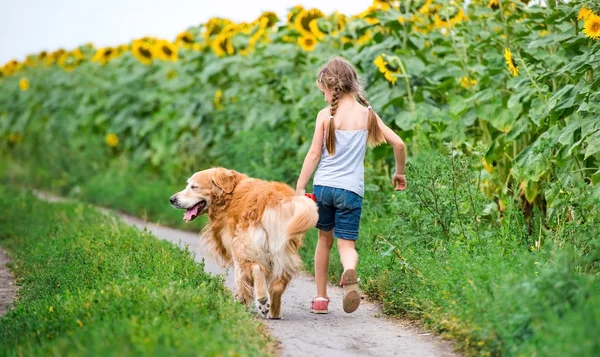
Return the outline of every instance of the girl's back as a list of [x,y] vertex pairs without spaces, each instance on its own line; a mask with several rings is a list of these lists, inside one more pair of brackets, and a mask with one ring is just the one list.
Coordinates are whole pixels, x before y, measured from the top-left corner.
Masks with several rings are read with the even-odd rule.
[[[364,160],[367,144],[367,137],[368,109],[362,106],[354,100],[340,103],[336,112],[335,119],[328,124],[334,123],[336,129],[335,140],[335,144],[336,150],[334,155],[330,155],[324,142],[322,147],[321,158],[314,179],[314,184],[328,186],[345,189],[354,192],[362,197],[364,193]],[[329,111],[328,107],[325,111]]]
[[368,111],[369,110],[355,101],[348,103],[340,103],[335,114],[335,129],[339,131],[352,131],[367,130]]

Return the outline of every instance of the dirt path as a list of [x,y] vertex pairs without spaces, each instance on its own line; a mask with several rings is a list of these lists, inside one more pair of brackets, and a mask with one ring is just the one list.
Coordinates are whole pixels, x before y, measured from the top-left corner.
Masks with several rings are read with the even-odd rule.
[[[330,285],[328,289],[331,300],[328,315],[315,315],[309,313],[310,302],[315,295],[314,278],[303,273],[292,281],[282,298],[282,320],[265,320],[272,335],[280,341],[279,354],[284,357],[307,356],[378,356],[428,357],[432,356],[449,357],[456,357],[449,343],[397,320],[384,317],[380,308],[376,304],[363,300],[359,309],[353,314],[344,313],[341,306],[342,296],[342,289]],[[118,214],[125,222],[142,230],[147,229],[160,239],[166,240],[183,247],[187,244],[198,262],[205,258],[205,270],[213,274],[225,274],[226,283],[229,288],[233,288],[233,272],[224,270],[208,257],[200,244],[200,235],[145,222],[141,219],[123,214]],[[64,199],[38,192],[39,196],[49,201],[63,201]]]
[[0,316],[4,315],[8,311],[7,307],[11,305],[15,299],[17,288],[13,277],[11,272],[7,266],[10,261],[6,252],[0,249]]
[[[353,314],[344,313],[341,306],[342,296],[342,288],[329,286],[331,302],[329,315],[315,315],[309,313],[310,302],[314,296],[315,291],[313,277],[303,274],[293,280],[282,299],[282,320],[266,320],[270,333],[280,341],[280,356],[402,356],[406,357],[413,356],[425,357],[430,356],[456,356],[452,351],[450,344],[412,327],[403,326],[398,322],[382,316],[381,309],[374,304],[363,300],[359,309]],[[156,236],[182,246],[188,245],[190,250],[196,254],[195,259],[200,261],[206,256],[201,246],[198,234],[168,228],[151,224],[130,216],[120,215],[126,222],[141,229],[146,228]],[[205,258],[206,271],[216,274],[226,274],[226,282],[230,289],[233,285],[233,272],[227,272],[222,269],[210,258]]]

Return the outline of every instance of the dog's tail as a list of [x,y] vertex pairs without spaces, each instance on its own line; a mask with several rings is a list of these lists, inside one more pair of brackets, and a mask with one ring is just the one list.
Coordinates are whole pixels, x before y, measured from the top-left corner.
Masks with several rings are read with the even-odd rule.
[[318,212],[316,203],[311,199],[305,196],[296,196],[291,199],[294,206],[294,212],[286,232],[288,237],[293,237],[298,235],[302,235],[311,228],[315,226],[318,220]]

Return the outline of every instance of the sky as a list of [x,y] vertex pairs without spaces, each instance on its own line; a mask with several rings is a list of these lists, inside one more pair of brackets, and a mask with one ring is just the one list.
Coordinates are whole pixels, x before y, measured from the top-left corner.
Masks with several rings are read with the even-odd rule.
[[233,0],[228,1],[210,0],[39,0],[5,1],[0,12],[0,66],[12,59],[23,60],[27,54],[38,53],[43,50],[53,51],[59,48],[71,49],[91,41],[96,47],[102,47],[127,43],[133,39],[145,36],[154,36],[173,40],[176,35],[191,26],[200,24],[213,17],[224,17],[237,22],[255,20],[263,11],[275,11],[282,19],[287,13],[287,9],[299,4],[307,8],[317,7],[326,14],[337,10],[348,15],[360,13],[373,2],[369,0]]

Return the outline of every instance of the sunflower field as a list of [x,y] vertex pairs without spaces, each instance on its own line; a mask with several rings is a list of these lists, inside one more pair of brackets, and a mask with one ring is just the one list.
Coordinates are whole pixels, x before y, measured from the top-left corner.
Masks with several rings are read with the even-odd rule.
[[[192,172],[214,165],[226,166],[257,177],[294,184],[313,135],[316,113],[326,105],[314,84],[318,70],[331,56],[341,55],[357,66],[373,109],[406,141],[409,156],[407,197],[393,195],[388,186],[393,157],[391,148],[383,146],[368,151],[366,187],[367,208],[362,216],[360,252],[366,293],[384,302],[385,312],[413,317],[460,342],[461,349],[475,355],[583,355],[600,347],[590,336],[600,332],[590,317],[597,316],[600,267],[597,202],[600,173],[600,6],[596,0],[547,0],[543,7],[524,0],[376,0],[360,14],[325,13],[300,6],[290,8],[285,19],[267,11],[254,21],[238,23],[218,17],[183,31],[174,39],[146,37],[100,49],[89,43],[75,48],[41,52],[2,65],[0,74],[0,179],[48,188],[137,214],[174,220],[166,199]],[[309,238],[302,258],[309,267],[312,254]]]
[[[109,158],[125,155],[135,164],[164,174],[187,173],[204,164],[215,163],[238,133],[259,128],[276,136],[261,149],[277,148],[277,159],[295,158],[310,144],[306,142],[316,112],[323,106],[313,86],[316,69],[332,55],[342,55],[352,61],[362,73],[373,106],[384,120],[402,134],[412,154],[452,142],[467,150],[479,145],[484,147],[482,188],[499,198],[507,189],[520,188],[526,201],[550,207],[563,180],[581,179],[589,183],[599,182],[600,122],[596,119],[600,109],[600,7],[592,1],[549,2],[547,7],[527,6],[528,1],[474,0],[468,6],[459,1],[431,0],[375,1],[363,13],[351,16],[295,6],[283,20],[268,11],[251,23],[237,23],[218,17],[183,32],[173,40],[148,37],[112,47],[96,49],[93,44],[31,55],[21,62],[14,60],[0,68],[0,150],[7,155],[29,142],[52,136],[51,146],[59,139],[75,151],[91,143],[105,143]],[[290,181],[297,170],[290,170],[277,177]],[[574,175],[556,175],[560,170]]]

